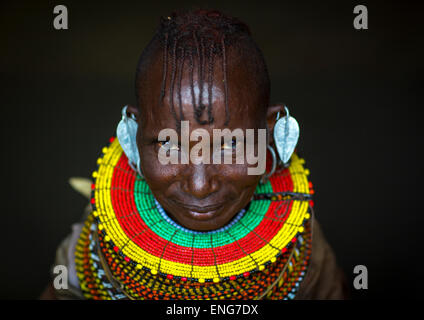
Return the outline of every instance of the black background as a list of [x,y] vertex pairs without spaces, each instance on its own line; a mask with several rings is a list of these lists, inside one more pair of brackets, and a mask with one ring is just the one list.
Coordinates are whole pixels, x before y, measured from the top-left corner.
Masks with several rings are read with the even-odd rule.
[[[57,1],[50,2],[30,1],[2,2],[0,14],[1,119],[2,147],[1,277],[0,298],[36,298],[47,284],[57,245],[70,231],[71,224],[79,219],[87,200],[71,189],[67,182],[70,176],[90,176],[101,149],[115,130],[123,104],[135,103],[133,85],[135,68],[139,55],[152,36],[160,17],[176,9],[197,6],[216,8],[238,17],[249,25],[266,58],[271,77],[273,102],[285,102],[302,127],[299,149],[306,160],[315,186],[316,214],[351,284],[354,265],[367,265],[369,274],[369,290],[352,290],[352,298],[422,298],[421,241],[423,214],[421,199],[422,167],[418,157],[422,136],[421,127],[423,52],[423,6],[407,1],[345,1],[331,2],[275,1],[240,2],[228,1],[131,1],[91,2]],[[353,28],[353,7],[358,4],[368,5],[370,29],[358,31]],[[58,31],[53,28],[53,7],[58,4],[66,5],[69,12],[69,30]]]

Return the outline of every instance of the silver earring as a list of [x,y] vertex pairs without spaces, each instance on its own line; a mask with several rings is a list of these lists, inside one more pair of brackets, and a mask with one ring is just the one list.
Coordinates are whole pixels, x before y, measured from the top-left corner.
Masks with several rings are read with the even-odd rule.
[[273,148],[269,145],[267,145],[267,149],[270,151],[272,158],[272,166],[270,172],[262,176],[261,183],[265,183],[269,177],[271,177],[274,173],[276,169],[277,163],[277,159],[276,154]]
[[298,122],[294,118],[289,115],[289,109],[285,106],[286,115],[279,119],[280,112],[278,112],[277,117],[277,121],[274,127],[274,140],[280,160],[281,160],[284,166],[286,166],[290,158],[293,153],[298,141],[299,135],[299,127]]
[[135,116],[128,117],[127,112],[127,105],[122,110],[122,118],[117,127],[117,138],[124,152],[128,159],[128,163],[131,168],[135,171],[143,178],[144,177],[141,171],[140,164],[140,158],[136,140],[137,131],[138,125]]

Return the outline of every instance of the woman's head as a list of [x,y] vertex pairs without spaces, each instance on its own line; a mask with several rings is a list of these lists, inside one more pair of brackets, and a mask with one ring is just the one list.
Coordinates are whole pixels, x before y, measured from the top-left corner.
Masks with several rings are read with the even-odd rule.
[[[267,121],[279,110],[280,106],[269,108],[270,85],[268,73],[263,56],[251,37],[248,27],[238,20],[216,11],[197,10],[182,14],[174,14],[163,19],[155,35],[140,57],[136,75],[136,86],[137,107],[130,107],[129,111],[137,115],[139,125],[137,140],[143,174],[155,197],[172,218],[189,229],[206,231],[220,228],[229,222],[235,214],[248,204],[261,177],[247,174],[248,163],[240,164],[197,164],[191,163],[162,165],[157,156],[162,143],[158,141],[159,131],[169,127],[180,133],[181,121],[189,121],[190,131],[201,128],[206,130],[212,137],[214,129],[256,129],[267,129]],[[223,148],[232,148],[233,146],[224,145]],[[196,143],[190,142],[190,148]]]

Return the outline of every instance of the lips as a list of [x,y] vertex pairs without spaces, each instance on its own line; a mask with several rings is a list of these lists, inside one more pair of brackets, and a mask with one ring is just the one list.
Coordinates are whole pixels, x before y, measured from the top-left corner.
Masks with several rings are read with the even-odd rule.
[[198,220],[206,220],[214,216],[214,215],[218,210],[224,206],[224,203],[209,205],[201,205],[203,206],[195,205],[191,205],[179,202],[174,200],[173,202],[179,207],[186,209],[191,217]]
[[194,211],[200,213],[205,213],[213,211],[215,211],[221,207],[222,207],[222,204],[217,205],[199,206],[181,204],[179,205],[191,211]]

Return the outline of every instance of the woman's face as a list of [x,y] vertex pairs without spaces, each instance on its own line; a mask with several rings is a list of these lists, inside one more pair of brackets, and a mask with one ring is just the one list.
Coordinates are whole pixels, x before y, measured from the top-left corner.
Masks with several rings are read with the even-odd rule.
[[[246,160],[241,164],[220,164],[203,164],[195,164],[190,161],[188,164],[161,164],[158,158],[159,149],[163,143],[158,141],[159,132],[163,129],[171,128],[177,131],[181,143],[180,129],[177,130],[175,118],[170,111],[169,78],[166,84],[166,94],[162,102],[159,102],[162,77],[162,67],[160,59],[155,59],[143,74],[139,87],[141,115],[137,137],[137,141],[141,159],[141,167],[145,178],[155,197],[171,217],[181,225],[189,229],[202,231],[213,230],[224,226],[243,208],[248,204],[261,177],[257,175],[247,175],[247,168],[257,166],[247,164]],[[213,129],[242,129],[245,134],[245,129],[254,129],[257,137],[257,128],[266,129],[266,108],[253,87],[254,79],[242,68],[231,68],[227,69],[228,93],[228,110],[230,117],[228,125],[224,125],[226,117],[223,75],[220,68],[221,64],[216,61],[212,91],[212,112],[215,122],[201,126],[194,117],[189,72],[186,67],[183,73],[181,83],[181,98],[184,120],[189,121],[189,133],[196,129],[203,128],[210,134],[210,154],[217,151],[212,149],[213,139]],[[193,71],[194,81],[194,91],[197,102],[199,98],[199,85],[197,81],[197,68]],[[179,104],[178,85],[174,87],[174,105],[177,115],[179,115]],[[204,82],[203,103],[208,106],[208,85]],[[190,151],[197,142],[189,142]],[[222,145],[223,149],[230,146]]]

